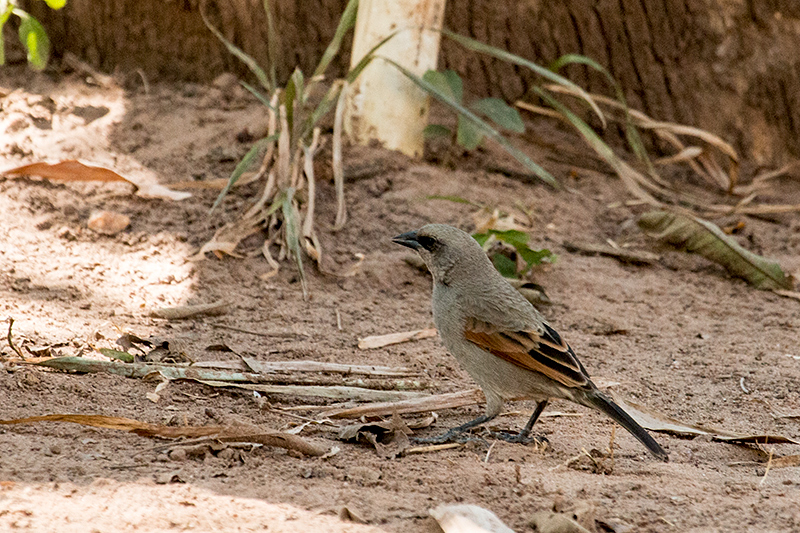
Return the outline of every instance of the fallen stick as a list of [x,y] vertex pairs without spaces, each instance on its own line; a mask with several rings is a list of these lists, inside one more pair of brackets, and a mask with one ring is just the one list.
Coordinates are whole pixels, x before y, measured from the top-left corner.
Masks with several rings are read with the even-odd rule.
[[357,387],[339,386],[276,385],[248,383],[238,383],[217,381],[197,380],[198,382],[215,387],[232,387],[261,392],[268,394],[279,394],[301,396],[312,396],[336,399],[363,401],[382,402],[390,404],[402,403],[418,397],[431,397],[418,392],[377,390]]
[[48,421],[74,423],[86,426],[105,428],[130,432],[145,437],[156,437],[168,439],[202,437],[207,437],[209,441],[239,442],[243,441],[294,450],[309,456],[320,456],[326,453],[326,448],[297,436],[273,430],[265,430],[256,426],[167,426],[152,424],[132,419],[99,415],[54,414],[10,420],[0,420],[0,425],[23,424]]
[[403,414],[425,412],[474,405],[486,401],[481,389],[473,389],[465,391],[435,395],[424,396],[417,398],[391,402],[382,402],[345,409],[336,409],[325,412],[319,415],[324,418],[358,418],[362,416],[387,416],[394,413]]
[[336,377],[326,376],[296,376],[289,374],[250,372],[233,369],[209,368],[197,365],[183,366],[152,363],[126,363],[118,361],[105,361],[80,357],[66,356],[40,361],[37,365],[59,370],[92,373],[106,372],[130,378],[141,378],[157,373],[169,380],[182,379],[200,381],[253,383],[263,383],[281,385],[286,384],[323,387],[336,386],[371,388],[382,390],[416,390],[429,388],[430,383],[426,381]]
[[428,453],[446,450],[465,446],[461,443],[443,443],[445,444],[440,444],[425,446],[421,446],[411,447],[403,450],[403,455],[420,454],[424,453]]
[[564,248],[571,252],[578,252],[590,255],[603,255],[615,258],[622,262],[644,264],[652,264],[656,263],[660,260],[660,256],[651,252],[612,247],[608,245],[579,242],[563,242]]
[[260,361],[254,358],[242,357],[245,364],[255,371],[260,373],[283,372],[322,372],[387,377],[399,377],[419,375],[419,372],[403,367],[391,367],[368,365],[360,365],[311,361],[282,361],[278,362]]
[[427,328],[427,329],[373,336],[369,336],[359,340],[358,344],[358,348],[364,350],[369,349],[373,349],[415,340],[419,340],[434,337],[438,334],[436,328]]

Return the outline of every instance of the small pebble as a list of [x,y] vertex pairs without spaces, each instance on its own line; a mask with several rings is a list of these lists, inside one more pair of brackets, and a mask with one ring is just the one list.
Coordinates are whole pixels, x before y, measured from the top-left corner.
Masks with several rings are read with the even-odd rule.
[[186,450],[183,448],[176,448],[169,452],[168,456],[172,461],[181,462],[186,460],[187,456]]

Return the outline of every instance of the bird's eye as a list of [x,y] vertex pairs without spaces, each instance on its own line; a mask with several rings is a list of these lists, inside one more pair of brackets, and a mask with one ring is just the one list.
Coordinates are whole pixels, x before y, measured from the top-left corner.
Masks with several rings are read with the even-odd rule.
[[422,247],[431,252],[436,246],[437,242],[434,238],[427,236],[420,236],[416,239]]

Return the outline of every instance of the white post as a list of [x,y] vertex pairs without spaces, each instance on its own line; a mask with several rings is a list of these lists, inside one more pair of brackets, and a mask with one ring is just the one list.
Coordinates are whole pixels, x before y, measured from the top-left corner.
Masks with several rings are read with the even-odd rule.
[[[429,99],[425,93],[393,66],[375,58],[349,89],[344,129],[352,141],[364,145],[375,139],[389,149],[397,150],[414,157],[422,155],[424,143],[423,131],[427,123]],[[390,58],[421,77],[428,69],[436,69],[439,50],[440,33],[427,28],[441,29],[444,15],[445,0],[360,0],[355,29],[351,66],[355,66],[378,42],[395,31],[399,32],[378,50],[377,55]]]

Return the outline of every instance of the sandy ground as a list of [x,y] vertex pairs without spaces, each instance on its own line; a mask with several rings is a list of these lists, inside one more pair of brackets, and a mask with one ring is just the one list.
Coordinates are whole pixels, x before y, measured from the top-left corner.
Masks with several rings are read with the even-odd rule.
[[[435,158],[442,164],[413,161],[375,149],[349,150],[348,164],[379,165],[381,170],[346,184],[350,221],[343,231],[331,232],[335,211],[332,183],[320,181],[320,235],[329,266],[344,270],[360,252],[366,256],[355,278],[330,278],[307,267],[312,300],[304,302],[294,269],[287,263],[275,278],[261,279],[270,268],[258,252],[258,235],[242,243],[247,258],[187,260],[257,190],[251,186],[230,195],[218,215],[207,215],[216,191],[196,191],[184,201],[143,199],[121,184],[57,184],[29,178],[0,180],[0,308],[3,318],[14,317],[13,341],[31,355],[78,355],[96,347],[111,347],[121,331],[176,340],[195,361],[233,356],[208,349],[221,344],[262,360],[311,360],[408,366],[426,375],[436,392],[454,392],[475,386],[435,338],[363,352],[355,346],[365,336],[431,327],[429,277],[403,262],[406,251],[389,242],[392,236],[435,220],[472,230],[472,206],[425,198],[427,194],[456,195],[487,205],[531,210],[533,243],[557,252],[559,260],[532,273],[554,302],[541,310],[573,346],[593,377],[615,382],[615,392],[688,422],[720,426],[732,431],[800,436],[800,352],[798,332],[800,302],[752,289],[701,258],[658,246],[640,234],[632,221],[643,208],[612,205],[627,197],[618,180],[578,154],[586,151],[573,139],[573,151],[548,163],[568,189],[560,191],[489,172],[481,159],[445,150]],[[444,503],[473,503],[491,510],[516,531],[529,531],[533,512],[552,509],[575,514],[593,531],[799,531],[800,471],[797,467],[766,470],[767,457],[800,453],[793,445],[741,446],[655,434],[672,459],[666,465],[653,460],[635,440],[601,416],[566,402],[553,402],[547,411],[578,416],[545,416],[536,427],[549,438],[549,450],[491,441],[443,451],[384,460],[368,445],[338,442],[331,426],[310,424],[299,435],[341,451],[329,458],[298,457],[276,447],[233,453],[213,449],[198,457],[169,456],[152,440],[117,431],[50,422],[0,428],[0,529],[27,531],[365,531],[435,531],[427,510]],[[72,74],[58,79],[5,68],[0,73],[0,169],[40,160],[80,158],[143,174],[155,173],[163,183],[225,177],[248,148],[242,134],[262,112],[243,92],[189,85],[122,90],[94,85]],[[275,429],[291,429],[321,411],[285,408],[334,403],[323,399],[273,395],[257,399],[251,391],[214,388],[193,382],[172,382],[154,403],[147,396],[158,383],[101,374],[69,374],[0,362],[0,419],[59,413],[104,414],[175,426],[246,422]],[[733,217],[720,223],[746,222],[739,242],[795,271],[800,267],[800,218],[788,215],[768,219]],[[604,242],[607,238],[662,254],[655,266],[631,266],[610,258],[568,253],[563,241]],[[225,315],[170,322],[148,316],[150,310],[169,305],[212,302],[222,297],[235,303]],[[129,215],[132,226],[116,236],[104,236],[86,228],[89,215],[100,208]],[[585,461],[569,462],[583,450],[606,450],[613,435],[615,460],[600,474]],[[441,411],[428,436],[478,415],[481,406]],[[519,401],[492,426],[512,430],[522,426],[534,405]],[[797,182],[777,181],[769,194],[788,203],[800,203]],[[366,523],[361,525],[341,514],[344,506]],[[564,134],[539,129],[537,135],[552,139]],[[14,355],[3,341],[2,358]]]

